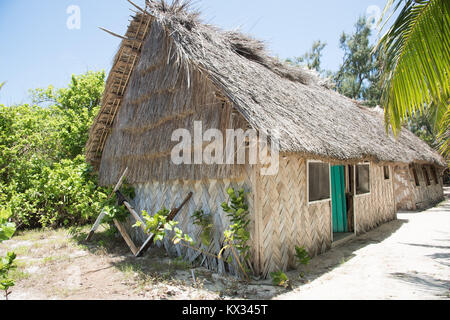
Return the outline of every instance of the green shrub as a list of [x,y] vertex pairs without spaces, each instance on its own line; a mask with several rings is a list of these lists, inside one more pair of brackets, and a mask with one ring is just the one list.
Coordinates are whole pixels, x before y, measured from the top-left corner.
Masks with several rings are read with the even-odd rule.
[[[10,278],[10,272],[17,267],[14,263],[17,255],[13,252],[8,252],[5,257],[0,257],[0,290],[4,291],[5,298],[8,300],[9,288],[15,285],[14,279]],[[0,242],[10,239],[16,231],[16,227],[14,223],[10,222],[9,219],[12,215],[10,210],[0,210]]]
[[7,240],[8,240],[12,237],[16,230],[16,227],[14,223],[8,221],[12,214],[11,211],[12,210],[2,209],[0,211],[0,242]]
[[296,252],[296,256],[297,260],[300,264],[305,265],[309,264],[310,260],[309,254],[308,253],[304,247],[300,247],[296,246],[295,248]]
[[202,229],[200,236],[201,242],[204,246],[209,247],[211,243],[212,238],[212,234],[214,225],[212,221],[212,216],[210,215],[205,214],[203,210],[198,210],[193,213],[193,220],[194,224],[200,226]]
[[[93,220],[99,213],[110,189],[98,188],[96,176],[92,174],[92,168],[85,161],[83,154],[90,126],[99,109],[99,104],[103,90],[105,76],[104,72],[89,72],[80,76],[73,76],[71,82],[67,88],[57,90],[52,87],[32,91],[34,105],[6,106],[0,105],[0,209],[12,211],[12,219],[18,226],[34,228],[46,226],[53,227],[84,224]],[[38,106],[44,102],[46,106]]]
[[281,271],[276,271],[278,272],[271,272],[270,275],[271,279],[272,277],[272,281],[273,285],[287,287],[288,285],[289,280],[286,274]]
[[247,244],[250,239],[250,233],[248,229],[250,223],[248,207],[246,200],[246,192],[242,189],[237,191],[230,187],[227,191],[230,201],[222,203],[221,207],[230,219],[231,225],[229,229],[229,235],[232,240],[236,242],[236,247],[244,261],[248,261],[250,258],[250,246]]

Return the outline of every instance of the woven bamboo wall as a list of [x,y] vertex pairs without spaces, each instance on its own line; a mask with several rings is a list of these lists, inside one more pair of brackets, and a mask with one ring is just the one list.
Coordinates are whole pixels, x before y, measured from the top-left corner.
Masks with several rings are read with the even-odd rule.
[[354,200],[355,216],[355,227],[357,234],[363,233],[375,228],[381,224],[396,219],[395,201],[394,197],[392,167],[390,171],[391,173],[389,181],[384,179],[383,166],[378,166],[371,162],[370,169],[370,194],[356,196]]
[[[176,180],[165,182],[154,181],[150,183],[136,186],[135,207],[139,213],[142,209],[152,214],[164,207],[169,208],[177,206],[189,192],[193,192],[194,196],[176,218],[182,230],[198,241],[201,229],[192,223],[191,215],[194,211],[202,209],[207,213],[211,213],[215,224],[214,238],[210,247],[207,251],[217,254],[222,246],[223,232],[229,225],[229,221],[219,205],[227,199],[226,188],[243,188],[250,193],[248,199],[251,221],[250,229],[251,235],[250,245],[252,249],[252,266],[256,273],[266,276],[273,271],[295,268],[295,246],[305,247],[311,256],[322,253],[331,247],[331,205],[329,201],[308,206],[306,194],[306,160],[296,156],[290,156],[280,160],[280,170],[276,176],[261,176],[258,169],[248,166],[239,179],[207,180],[198,181]],[[203,255],[196,251],[165,241],[162,245],[172,254],[183,257],[189,261],[199,260],[205,267],[220,273],[230,272],[236,275],[236,266],[229,266],[222,261]],[[139,241],[144,241],[145,235],[135,229],[135,237]]]
[[398,165],[394,166],[394,190],[396,205],[396,210],[415,210],[416,208],[413,190],[414,182],[411,178],[409,167],[405,164],[406,165]]
[[[239,179],[205,179],[200,181],[186,180],[174,180],[166,182],[155,181],[137,186],[135,204],[138,211],[145,210],[151,214],[165,207],[169,209],[178,206],[191,190],[195,195],[175,219],[180,222],[179,227],[198,241],[201,229],[192,223],[191,215],[194,211],[202,209],[207,213],[211,213],[215,224],[213,240],[209,248],[202,248],[217,255],[223,245],[223,232],[229,225],[229,221],[219,205],[227,199],[226,188],[244,188],[249,194],[248,199],[252,222],[250,227],[252,254],[252,266],[255,271],[265,277],[273,271],[295,268],[295,246],[305,247],[311,256],[323,253],[331,247],[331,200],[307,205],[307,179],[306,160],[298,156],[280,157],[280,166],[278,174],[273,176],[261,176],[258,167],[247,166]],[[355,209],[355,225],[357,234],[369,231],[382,223],[390,221],[396,218],[394,195],[394,178],[392,173],[389,180],[384,179],[383,167],[372,163],[370,167],[371,194],[357,196],[354,201]],[[229,272],[236,275],[236,266],[229,266],[221,260],[206,256],[196,251],[165,241],[162,245],[172,254],[184,257],[188,261],[196,260],[209,269],[222,273]],[[139,232],[135,235],[143,242],[145,236]]]
[[[194,195],[177,216],[175,220],[179,222],[178,227],[193,238],[197,244],[201,244],[200,238],[201,228],[193,223],[191,216],[197,210],[203,210],[207,214],[211,213],[214,224],[213,239],[209,248],[202,246],[203,250],[217,255],[223,246],[223,231],[229,227],[229,219],[221,208],[221,204],[229,199],[226,190],[230,187],[237,189],[243,188],[251,194],[247,199],[250,213],[254,213],[251,193],[251,167],[238,179],[223,179],[219,180],[207,179],[199,181],[189,180],[176,180],[164,182],[153,181],[153,182],[136,186],[136,195],[134,203],[138,213],[145,209],[149,214],[153,214],[163,208],[171,209],[178,206],[190,191]],[[174,245],[170,240],[165,240],[164,243],[158,243],[159,246],[164,246],[167,251],[173,255],[179,256],[191,262],[197,260],[205,267],[218,272],[236,274],[236,266],[230,266],[221,260],[202,254],[198,251],[186,248],[180,245]],[[139,229],[134,229],[134,238],[142,243],[147,236]],[[228,251],[225,251],[224,260],[228,259]],[[253,221],[250,228],[253,237]],[[169,239],[174,235],[170,234]]]
[[413,202],[415,205],[416,209],[422,209],[426,208],[435,203],[440,201],[444,199],[443,192],[443,184],[442,177],[438,176],[438,183],[437,185],[428,167],[426,167],[428,171],[431,185],[427,185],[425,177],[422,169],[423,167],[422,165],[414,164],[418,177],[420,186],[416,186],[414,180],[413,176],[410,169],[411,185]]
[[296,155],[280,159],[279,173],[274,176],[262,176],[256,171],[256,183],[258,190],[255,200],[255,208],[256,228],[259,232],[260,241],[257,249],[258,269],[263,276],[267,276],[269,272],[284,270],[295,267],[295,246],[305,247],[312,257],[327,250],[331,245],[331,211],[330,202],[326,202],[307,206],[306,161]]

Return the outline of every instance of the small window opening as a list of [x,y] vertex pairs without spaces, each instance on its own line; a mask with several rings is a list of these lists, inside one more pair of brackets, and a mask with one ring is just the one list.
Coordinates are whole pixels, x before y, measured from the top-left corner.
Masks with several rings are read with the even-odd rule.
[[418,178],[417,172],[415,168],[416,167],[411,167],[411,170],[414,178],[415,184],[416,186],[420,186],[420,182]]
[[309,202],[311,202],[330,199],[330,173],[329,164],[325,163],[315,162],[309,162],[308,165],[309,179],[308,177],[309,189]]
[[384,169],[384,178],[385,180],[389,180],[390,178],[390,170],[389,166],[385,166],[383,167]]
[[431,166],[431,170],[433,178],[435,182],[435,184],[439,184],[438,174],[437,176],[436,168],[433,166]]
[[431,183],[427,168],[424,165],[422,168],[424,176],[425,182],[426,180],[426,184],[427,186],[431,185]]
[[370,193],[370,165],[368,164],[361,164],[356,166],[356,176],[355,174],[356,182],[356,191],[357,195],[365,194]]

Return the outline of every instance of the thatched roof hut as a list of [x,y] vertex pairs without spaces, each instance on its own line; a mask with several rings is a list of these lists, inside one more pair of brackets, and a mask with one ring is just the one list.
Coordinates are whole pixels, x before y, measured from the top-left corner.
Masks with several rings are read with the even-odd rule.
[[[408,130],[403,130],[398,138],[386,133],[382,115],[329,89],[326,82],[310,71],[284,63],[267,54],[264,43],[242,33],[224,31],[214,26],[202,23],[197,12],[188,9],[186,4],[176,1],[171,6],[162,1],[148,1],[146,8],[136,12],[122,41],[107,82],[101,110],[92,127],[87,147],[87,159],[98,168],[101,184],[108,185],[115,183],[124,169],[129,168],[128,182],[138,187],[138,206],[148,208],[148,202],[170,205],[180,200],[180,195],[176,194],[174,185],[193,186],[209,189],[204,199],[196,202],[189,212],[213,198],[217,204],[224,196],[211,190],[211,181],[219,181],[225,186],[237,181],[254,192],[251,207],[255,210],[253,239],[259,243],[255,253],[258,257],[257,269],[266,274],[277,266],[284,268],[292,261],[292,246],[287,249],[289,253],[277,255],[274,248],[265,256],[264,250],[270,245],[263,241],[264,227],[269,231],[270,220],[264,219],[264,208],[259,207],[264,193],[260,186],[265,178],[258,178],[250,165],[174,165],[170,160],[170,152],[176,143],[171,141],[171,133],[178,128],[193,129],[193,121],[202,121],[205,128],[251,128],[270,136],[277,127],[281,154],[287,162],[281,164],[281,175],[286,174],[287,181],[297,175],[300,190],[306,183],[307,172],[306,166],[309,160],[318,160],[341,165],[355,164],[368,161],[374,164],[374,169],[384,165],[420,163],[445,167],[444,159]],[[322,235],[307,245],[311,253],[318,253],[329,247],[330,236]],[[270,242],[279,243],[278,252],[283,252],[282,236],[277,240],[271,238]],[[330,233],[325,227],[329,220],[321,222],[321,234]],[[315,210],[330,212],[331,207],[328,202],[328,210],[319,205]],[[289,169],[295,159],[298,163],[295,173]],[[224,218],[217,213],[218,224],[226,225]],[[295,206],[299,211],[309,210],[299,203]],[[266,187],[275,178],[267,178]],[[209,210],[219,210],[212,203]],[[298,236],[291,243],[299,244]],[[392,209],[386,216],[392,217]],[[278,222],[277,228],[284,233]]]

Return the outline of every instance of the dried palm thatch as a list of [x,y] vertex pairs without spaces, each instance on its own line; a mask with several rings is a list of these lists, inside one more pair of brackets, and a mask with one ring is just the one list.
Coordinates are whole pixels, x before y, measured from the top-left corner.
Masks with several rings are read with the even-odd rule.
[[[144,40],[123,40],[107,83],[102,110],[93,125],[87,147],[87,159],[97,165],[102,162],[100,173],[104,183],[112,183],[124,166],[133,166],[131,182],[143,182],[150,177],[162,180],[172,178],[201,178],[201,174],[183,174],[187,168],[181,169],[180,175],[167,173],[174,169],[168,163],[171,146],[170,137],[173,130],[179,128],[191,128],[194,120],[206,121],[208,127],[228,127],[231,122],[222,120],[235,109],[248,125],[262,133],[278,138],[282,152],[299,154],[311,158],[345,162],[368,160],[379,162],[426,162],[445,167],[442,157],[409,131],[404,130],[396,140],[391,133],[387,136],[382,116],[329,89],[314,72],[280,62],[267,53],[264,43],[235,31],[228,32],[200,22],[199,13],[189,9],[188,2],[176,1],[169,5],[164,1],[147,1],[147,6],[134,16],[125,38]],[[217,170],[229,174],[228,169],[212,167],[211,172]],[[245,126],[240,119],[238,126]]]

